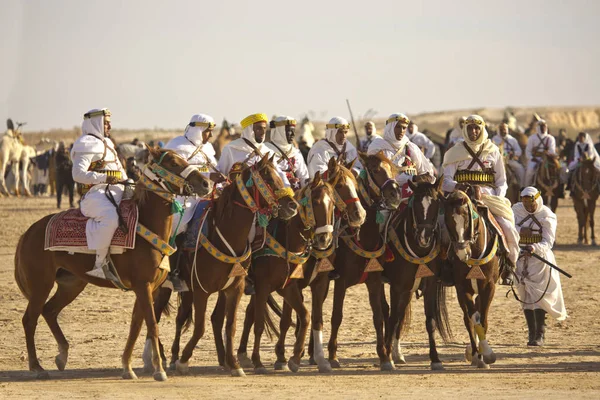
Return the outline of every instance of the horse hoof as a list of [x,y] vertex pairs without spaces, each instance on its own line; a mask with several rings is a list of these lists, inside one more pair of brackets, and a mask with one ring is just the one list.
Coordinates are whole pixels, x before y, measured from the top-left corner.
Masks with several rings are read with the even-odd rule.
[[130,369],[130,370],[124,372],[122,376],[123,379],[128,380],[137,380],[138,378],[134,371]]
[[38,371],[36,375],[36,379],[42,380],[49,379],[50,377],[49,373],[47,371],[43,370],[39,371]]
[[332,372],[332,368],[329,362],[325,361],[318,366],[318,369],[319,373],[330,373]]
[[318,365],[314,358],[315,357],[310,356],[312,357],[309,357],[309,365]]
[[299,364],[297,364],[293,361],[291,359],[289,360],[288,361],[287,366],[291,372],[297,373],[299,369]]
[[175,362],[171,362],[169,365],[169,370],[174,371],[176,371],[176,364]]
[[482,360],[478,360],[477,363],[477,368],[482,369],[490,369],[490,366],[487,364]]
[[595,240],[592,240],[591,245],[595,247],[597,246],[597,244]]
[[258,375],[264,375],[268,374],[268,373],[267,369],[263,366],[264,367],[259,367],[254,369],[254,373]]
[[395,355],[393,358],[394,363],[397,364],[403,365],[407,364],[407,363],[404,356],[402,355]]
[[59,371],[64,371],[67,361],[67,356],[65,355],[60,354],[55,357],[55,363]]
[[494,364],[496,361],[496,356],[494,352],[491,353],[487,355],[484,354],[483,357],[483,361],[487,364]]
[[465,352],[465,360],[468,362],[472,362],[473,360],[473,358],[471,346],[469,343],[466,347]]
[[331,360],[329,360],[331,367],[332,368],[336,369],[341,367],[339,360],[335,359]]
[[445,370],[445,369],[441,362],[432,362],[431,365],[431,370],[436,371],[441,371]]
[[395,370],[395,368],[393,364],[390,362],[389,361],[382,363],[380,366],[380,370],[383,371],[391,371]]
[[162,382],[168,380],[166,372],[162,371],[160,371],[153,374],[153,376],[154,380]]
[[274,365],[274,370],[277,371],[289,371],[288,365],[284,362],[277,361]]
[[239,353],[237,354],[238,360],[242,368],[252,368],[255,366],[254,365],[251,359],[248,357],[246,352],[242,353]]
[[244,377],[246,376],[242,368],[237,368],[239,369],[232,369],[231,372],[231,376],[234,377]]
[[181,360],[177,360],[175,363],[175,365],[176,371],[183,375],[185,375],[189,374],[189,365],[186,361],[185,363],[180,361]]
[[578,239],[577,243],[578,245],[582,245],[583,244],[583,240],[582,239]]

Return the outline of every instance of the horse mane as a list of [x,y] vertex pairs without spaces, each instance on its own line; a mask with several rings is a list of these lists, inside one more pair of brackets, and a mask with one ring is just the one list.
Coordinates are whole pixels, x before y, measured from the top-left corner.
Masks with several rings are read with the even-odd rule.
[[391,160],[387,158],[383,152],[384,151],[380,151],[375,154],[369,155],[368,154],[367,159],[371,158],[371,157],[376,159],[383,163],[384,163],[390,166],[392,173],[392,174],[396,175],[399,169]]
[[[343,165],[339,164],[337,166],[338,169],[334,175],[337,175],[337,173],[341,173],[342,174],[339,176],[344,176],[348,178],[353,182],[356,187],[358,187],[358,183],[355,176],[354,176],[350,170]],[[338,178],[334,181],[337,182]]]
[[448,195],[446,199],[446,203],[454,207],[466,205],[470,201],[469,197],[464,193],[459,191],[454,191]]

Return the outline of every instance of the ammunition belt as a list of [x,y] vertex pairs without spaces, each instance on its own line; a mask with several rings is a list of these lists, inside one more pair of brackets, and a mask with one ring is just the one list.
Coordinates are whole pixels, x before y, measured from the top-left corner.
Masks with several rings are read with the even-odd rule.
[[[77,185],[78,193],[82,196],[86,194],[95,184],[86,184],[78,183]],[[122,180],[122,175],[121,171],[115,170],[103,170],[99,171],[94,171],[100,173],[104,173],[108,176],[112,176],[117,178],[118,180]]]
[[467,183],[477,185],[481,185],[495,187],[495,177],[492,172],[478,171],[462,170],[458,170],[454,176],[454,180],[460,183]]
[[538,243],[542,241],[542,235],[540,234],[533,234],[531,235],[520,235],[519,245],[520,244],[533,244]]

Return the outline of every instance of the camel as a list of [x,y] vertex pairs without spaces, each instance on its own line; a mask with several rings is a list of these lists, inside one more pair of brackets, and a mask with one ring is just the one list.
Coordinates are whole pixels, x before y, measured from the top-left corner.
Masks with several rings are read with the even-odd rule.
[[[30,161],[30,154],[35,155],[35,150],[29,146],[25,146],[20,127],[26,124],[17,122],[17,128],[15,129],[12,119],[7,119],[7,133],[0,138],[0,195],[4,195],[11,196],[7,188],[5,180],[6,169],[9,164],[15,179],[15,194],[19,196],[19,187],[21,176],[24,176],[25,189],[24,194],[31,197],[28,185],[28,180],[27,173]],[[20,161],[23,161],[21,171],[19,171],[19,167]]]

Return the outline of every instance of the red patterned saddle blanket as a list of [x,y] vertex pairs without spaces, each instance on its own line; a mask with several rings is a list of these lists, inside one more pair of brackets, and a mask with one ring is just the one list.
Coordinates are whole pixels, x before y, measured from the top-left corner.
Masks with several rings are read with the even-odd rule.
[[[86,234],[86,225],[89,217],[84,216],[79,209],[71,209],[55,214],[49,221],[46,228],[44,249],[52,251],[65,251],[77,253],[95,253],[95,251],[88,249]],[[122,253],[124,249],[133,249],[135,245],[136,231],[138,216],[138,209],[136,203],[132,200],[123,200],[120,205],[120,212],[127,226],[128,231],[125,235],[119,228],[115,233],[112,239],[111,246],[111,253]]]

